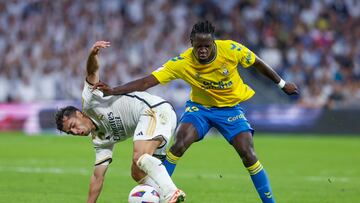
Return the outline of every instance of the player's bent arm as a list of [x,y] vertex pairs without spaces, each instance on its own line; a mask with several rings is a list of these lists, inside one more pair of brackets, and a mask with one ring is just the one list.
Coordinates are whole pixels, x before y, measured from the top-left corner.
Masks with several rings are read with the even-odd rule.
[[106,170],[107,172],[108,165],[97,165],[99,166],[95,166],[93,174],[91,178],[88,197],[87,203],[95,203],[102,189],[103,184],[105,176]]
[[268,65],[261,59],[260,59],[257,55],[254,63],[253,66],[264,75],[271,79],[274,82],[288,95],[299,94],[298,88],[295,84],[290,82],[286,82]]
[[113,87],[110,94],[115,95],[117,95],[129,93],[135,91],[144,91],[150,88],[159,84],[159,81],[151,74],[147,76],[142,78],[125,84],[121,86]]
[[110,46],[110,42],[104,41],[97,41],[92,47],[90,51],[90,53],[87,60],[86,72],[87,72],[86,78],[87,82],[88,82],[93,85],[99,82],[99,65],[98,56],[97,56],[100,50],[101,49],[106,48]]
[[264,75],[271,79],[273,81],[277,84],[280,82],[281,78],[273,69],[260,58],[257,55],[254,63],[253,66]]
[[86,72],[87,73],[86,78],[87,82],[88,82],[93,85],[93,84],[97,84],[95,83],[99,82],[99,66],[98,57],[96,53],[92,52],[91,52],[88,57],[87,61]]

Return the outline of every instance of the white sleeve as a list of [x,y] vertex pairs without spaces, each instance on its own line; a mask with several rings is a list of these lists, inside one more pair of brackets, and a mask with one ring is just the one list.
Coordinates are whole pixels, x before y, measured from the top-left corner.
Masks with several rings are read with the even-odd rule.
[[113,152],[114,144],[111,144],[111,145],[99,147],[95,147],[95,151],[96,157],[95,162],[95,166],[100,165],[108,165],[112,162],[112,158]]
[[110,98],[104,97],[103,96],[103,92],[97,89],[93,90],[93,85],[92,85],[86,81],[84,83],[84,87],[82,93],[82,102],[83,108],[89,107],[90,109],[94,103],[95,105],[106,101]]

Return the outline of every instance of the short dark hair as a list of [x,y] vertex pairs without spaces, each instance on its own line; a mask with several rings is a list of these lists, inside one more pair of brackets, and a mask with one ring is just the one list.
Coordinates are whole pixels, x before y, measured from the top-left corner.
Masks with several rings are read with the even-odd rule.
[[193,27],[190,35],[190,39],[193,40],[193,38],[196,36],[194,35],[200,33],[207,34],[211,34],[213,38],[214,37],[215,27],[210,22],[206,20],[207,21],[200,21],[196,23]]
[[79,109],[73,106],[67,106],[65,107],[60,109],[56,112],[55,117],[56,125],[58,130],[63,131],[63,121],[64,117],[69,117],[73,115],[76,111],[80,111]]

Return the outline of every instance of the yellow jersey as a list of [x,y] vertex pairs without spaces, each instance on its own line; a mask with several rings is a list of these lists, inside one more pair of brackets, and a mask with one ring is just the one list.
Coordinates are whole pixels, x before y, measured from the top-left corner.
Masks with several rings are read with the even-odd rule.
[[193,48],[191,47],[177,57],[171,59],[164,64],[152,73],[161,84],[165,84],[174,79],[182,79],[191,85],[191,91],[190,100],[207,107],[229,107],[234,106],[240,102],[245,101],[252,97],[255,93],[254,90],[244,83],[239,74],[237,68],[239,64],[244,68],[251,66],[255,61],[256,55],[246,47],[241,44],[231,40],[215,40],[216,50],[216,55],[214,60],[206,64],[200,64],[193,54]]

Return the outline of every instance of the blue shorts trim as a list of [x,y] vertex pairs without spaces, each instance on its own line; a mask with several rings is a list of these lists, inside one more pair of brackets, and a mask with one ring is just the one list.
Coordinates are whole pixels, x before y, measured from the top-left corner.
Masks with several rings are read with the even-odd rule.
[[213,107],[207,108],[197,103],[191,101],[187,101],[186,105],[186,109],[180,120],[180,123],[192,123],[198,132],[199,140],[202,140],[210,129],[212,127],[216,128],[230,144],[234,137],[243,132],[250,131],[253,135],[254,130],[251,126],[246,118],[242,108],[238,105],[231,107],[226,107],[222,108],[218,107]]

